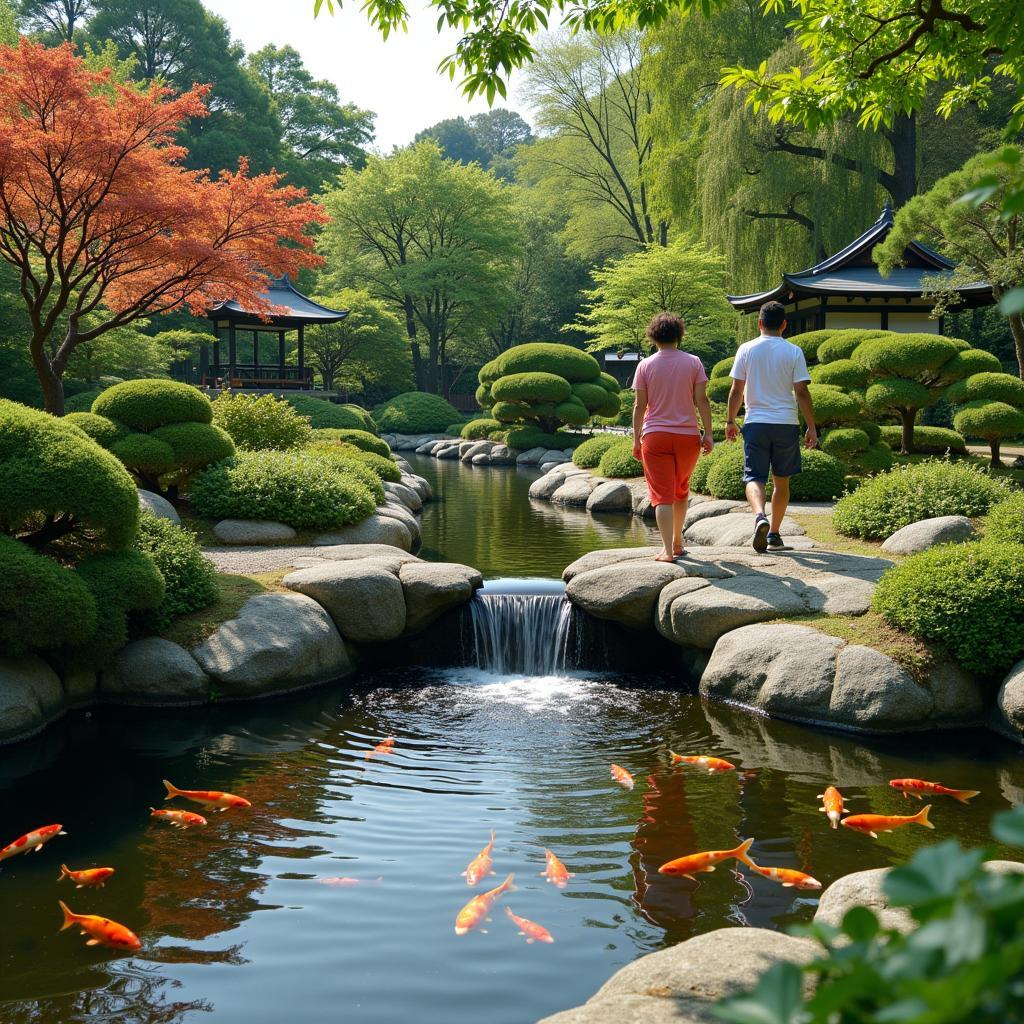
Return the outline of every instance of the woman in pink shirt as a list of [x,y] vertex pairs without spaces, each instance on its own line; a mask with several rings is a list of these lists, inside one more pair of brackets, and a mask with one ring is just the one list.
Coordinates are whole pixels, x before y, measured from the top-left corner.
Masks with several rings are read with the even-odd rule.
[[[689,481],[700,451],[711,452],[713,446],[710,404],[706,395],[707,374],[699,358],[678,348],[686,330],[682,319],[669,313],[660,313],[651,320],[646,330],[647,339],[655,345],[656,352],[639,363],[634,379],[635,401],[633,416],[634,456],[642,462],[651,502],[655,507],[656,521],[664,543],[656,561],[671,562],[683,555],[682,533],[689,495]],[[703,425],[703,439],[697,420],[698,411]]]

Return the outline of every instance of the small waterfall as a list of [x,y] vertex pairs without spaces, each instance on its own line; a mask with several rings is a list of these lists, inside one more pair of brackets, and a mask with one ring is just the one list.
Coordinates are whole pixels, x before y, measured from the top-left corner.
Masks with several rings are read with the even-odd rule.
[[573,621],[573,607],[564,594],[562,584],[547,584],[543,581],[496,581],[487,585],[474,598],[470,605],[473,661],[479,668],[505,675],[547,676],[561,674],[576,665],[569,665],[570,637]]

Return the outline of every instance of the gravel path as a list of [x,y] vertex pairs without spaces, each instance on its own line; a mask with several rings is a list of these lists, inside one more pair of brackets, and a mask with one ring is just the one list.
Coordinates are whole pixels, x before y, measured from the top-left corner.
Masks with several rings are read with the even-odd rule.
[[277,569],[292,567],[298,559],[322,558],[322,549],[306,545],[282,545],[280,546],[248,546],[208,547],[203,549],[204,553],[214,564],[219,572],[238,574],[254,574],[273,571]]

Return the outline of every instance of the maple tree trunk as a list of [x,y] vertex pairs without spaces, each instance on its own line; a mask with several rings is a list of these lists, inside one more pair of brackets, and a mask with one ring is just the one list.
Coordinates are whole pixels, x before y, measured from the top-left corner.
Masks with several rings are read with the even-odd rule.
[[35,336],[30,343],[30,356],[42,390],[45,410],[55,416],[64,416],[64,392],[62,376],[54,367],[46,355],[44,345],[45,339]]
[[1019,375],[1024,379],[1024,316],[1020,313],[1015,313],[1008,317],[1010,327],[1014,342],[1015,352],[1018,364]]

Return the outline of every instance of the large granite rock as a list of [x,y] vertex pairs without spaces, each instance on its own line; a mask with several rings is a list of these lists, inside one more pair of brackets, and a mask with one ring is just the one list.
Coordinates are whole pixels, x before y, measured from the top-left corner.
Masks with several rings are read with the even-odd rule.
[[171,502],[154,492],[138,488],[139,507],[149,512],[158,518],[166,519],[180,526],[180,517]]
[[[719,547],[738,547],[751,549],[754,520],[749,511],[729,512],[699,519],[685,529],[684,540],[690,544]],[[791,546],[810,546],[812,541],[800,541],[806,531],[788,517],[784,517],[780,529],[782,535]]]
[[377,507],[376,515],[396,520],[404,525],[412,538],[413,547],[418,547],[421,536],[421,530],[419,521],[415,516],[405,505],[393,500],[389,500]]
[[516,459],[517,465],[534,466],[539,464],[547,449],[542,447],[537,447],[521,452],[520,452]]
[[482,575],[476,570],[466,565],[447,563],[413,562],[404,564],[400,570],[399,576],[404,595],[406,609],[405,632],[410,634],[418,632],[425,628],[445,612],[470,600],[475,590],[484,584]]
[[111,702],[128,704],[179,705],[204,703],[210,699],[210,679],[189,652],[171,641],[157,637],[148,637],[129,644],[115,655],[113,663],[101,672],[99,687],[102,697]]
[[405,464],[400,482],[416,491],[424,503],[431,500],[433,496],[432,488],[429,482],[424,478],[408,471],[408,463]]
[[412,512],[418,512],[422,509],[423,501],[419,494],[415,489],[404,484],[389,481],[383,484],[385,492],[389,497],[396,499]]
[[940,544],[963,542],[975,537],[977,532],[969,518],[953,515],[928,519],[909,524],[888,537],[881,546],[883,551],[891,554],[908,555],[923,551]]
[[272,521],[226,519],[217,523],[212,530],[220,543],[235,545],[285,544],[295,539],[297,535],[293,528],[285,524]]
[[0,744],[12,742],[32,736],[63,713],[65,702],[64,692],[59,678],[50,666],[39,657],[29,655],[16,658],[0,657]]
[[361,523],[352,526],[340,528],[319,536],[313,540],[313,546],[323,546],[343,544],[383,544],[400,548],[405,551],[412,551],[413,537],[407,526],[395,518],[379,514],[373,514]]
[[551,501],[556,504],[572,506],[586,506],[588,500],[597,483],[594,478],[589,475],[573,475],[567,477],[561,485],[551,494]]
[[318,561],[324,559],[343,561],[370,559],[382,562],[397,576],[400,566],[408,562],[418,562],[420,558],[397,547],[381,544],[342,544],[321,546],[317,548]]
[[489,451],[489,464],[497,466],[511,466],[516,464],[516,457],[512,450],[506,445],[502,444],[497,444]]
[[333,561],[299,570],[286,576],[283,581],[284,586],[315,600],[327,610],[344,640],[358,643],[392,641],[404,632],[406,625],[406,606],[402,586],[395,574],[375,559],[350,561]]
[[529,497],[535,499],[550,500],[552,496],[563,484],[567,478],[565,474],[559,471],[560,467],[540,477],[532,483],[529,489]]
[[613,564],[574,576],[567,584],[566,594],[573,603],[597,618],[616,621],[633,628],[650,627],[654,608],[663,587],[685,575],[685,570],[674,564],[656,562],[652,557],[644,559]]
[[607,480],[599,483],[589,495],[586,505],[587,510],[593,512],[632,512],[632,490],[627,482],[620,480]]
[[219,693],[230,698],[242,698],[289,691],[346,676],[354,669],[345,644],[326,610],[315,601],[301,594],[270,593],[251,597],[240,610],[236,618],[223,624],[201,645],[191,651],[200,666],[214,682]]
[[745,507],[744,503],[736,501],[721,499],[710,499],[712,500],[691,501],[684,521],[684,528],[688,528],[701,520],[725,515]]
[[995,724],[1000,731],[1016,739],[1024,739],[1024,659],[1012,667],[1000,686],[995,703]]

